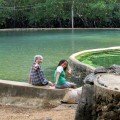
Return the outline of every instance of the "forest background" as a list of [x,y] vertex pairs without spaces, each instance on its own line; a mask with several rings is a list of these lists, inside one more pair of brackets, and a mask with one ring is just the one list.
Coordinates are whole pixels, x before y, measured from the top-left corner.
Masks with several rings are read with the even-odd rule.
[[0,28],[72,28],[97,28],[95,27],[103,28],[108,27],[113,28],[119,28],[120,26],[120,1],[118,0],[0,0]]

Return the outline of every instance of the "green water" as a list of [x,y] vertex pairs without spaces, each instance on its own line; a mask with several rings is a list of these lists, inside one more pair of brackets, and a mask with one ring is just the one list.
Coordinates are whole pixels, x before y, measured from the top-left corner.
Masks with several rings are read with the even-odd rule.
[[12,80],[27,81],[34,55],[39,54],[43,55],[44,59],[43,65],[42,65],[44,72],[45,70],[45,75],[47,79],[53,80],[53,73],[60,59],[68,59],[70,55],[81,50],[91,49],[96,48],[110,47],[115,46],[120,46],[120,30],[68,30],[45,30],[47,31],[43,31],[17,32],[0,32],[0,79],[7,79]]
[[81,56],[77,56],[77,59],[82,62],[90,65],[94,67],[102,66],[107,67],[109,67],[114,64],[120,65],[120,50],[112,50],[110,51],[111,50],[107,51],[98,52],[88,53]]

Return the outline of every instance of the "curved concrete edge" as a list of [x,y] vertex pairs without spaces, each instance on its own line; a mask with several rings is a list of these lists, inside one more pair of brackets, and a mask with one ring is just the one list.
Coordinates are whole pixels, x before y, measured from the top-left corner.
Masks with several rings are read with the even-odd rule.
[[[87,64],[83,63],[78,60],[75,57],[81,54],[85,53],[85,51],[80,52],[76,53],[70,56],[69,58],[69,60],[73,61],[76,64],[81,66],[88,66],[90,69],[95,70],[95,67],[93,67]],[[87,51],[86,52],[87,52]]]
[[74,76],[73,74],[74,77],[79,76],[79,77],[82,81],[85,77],[87,75],[93,72],[94,72],[95,68],[96,67],[93,67],[87,64],[83,63],[76,59],[77,56],[80,55],[87,53],[96,52],[101,51],[112,50],[116,50],[120,49],[120,46],[117,46],[115,47],[104,48],[94,49],[81,51],[73,54],[69,57],[68,61],[70,66],[73,70],[73,72]]
[[18,82],[6,80],[0,80],[0,103],[3,104],[8,104],[20,106],[25,107],[41,107],[50,106],[48,107],[53,106],[57,106],[62,103],[61,102],[61,101],[65,95],[66,91],[66,89],[56,89],[52,87],[46,86],[32,86],[31,84],[23,82]]
[[79,60],[76,60],[75,56],[76,57],[79,55],[86,53],[96,52],[100,51],[113,50],[118,49],[116,50],[120,49],[120,46],[115,46],[115,47],[101,48],[95,49],[85,50],[75,53],[70,56],[70,59],[74,59],[72,60],[77,61]]
[[[106,90],[108,90],[120,93],[120,82],[119,79],[120,81],[120,76],[118,75],[116,75],[112,73],[111,74],[107,73],[101,73],[100,75],[100,73],[96,75],[94,81],[94,85],[102,88]],[[101,76],[102,77],[105,78],[101,81],[99,81]],[[106,83],[106,79],[107,77],[107,81]]]
[[[102,74],[97,74],[94,81],[94,87],[95,91],[94,89],[96,97],[99,98],[97,97],[102,96],[103,99],[107,99],[109,101],[113,100],[113,99],[116,95],[118,97],[119,96],[120,98],[120,90],[116,90],[108,86],[104,85],[103,84],[105,83],[102,83],[102,85],[98,83],[98,80]],[[108,75],[110,74],[105,73],[107,74],[104,74],[104,75]],[[103,77],[104,79],[104,76]],[[119,87],[119,84],[118,85]]]

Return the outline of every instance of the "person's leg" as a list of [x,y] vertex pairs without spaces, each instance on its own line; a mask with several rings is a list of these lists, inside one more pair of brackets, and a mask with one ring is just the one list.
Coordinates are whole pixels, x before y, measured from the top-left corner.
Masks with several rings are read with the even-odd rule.
[[65,83],[64,85],[58,85],[60,86],[56,85],[56,88],[60,89],[69,88],[70,88],[71,85]]
[[75,88],[76,86],[76,84],[70,82],[66,82],[65,84],[60,86],[56,86],[56,88],[60,89],[69,88]]
[[60,89],[64,89],[66,87],[62,86],[55,86],[55,88]]
[[68,88],[75,88],[76,86],[77,85],[71,82],[66,82],[67,89]]

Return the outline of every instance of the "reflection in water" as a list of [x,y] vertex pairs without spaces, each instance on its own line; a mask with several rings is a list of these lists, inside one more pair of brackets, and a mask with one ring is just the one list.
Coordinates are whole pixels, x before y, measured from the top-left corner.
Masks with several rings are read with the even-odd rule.
[[71,39],[72,52],[73,53],[74,53],[75,47],[74,34],[74,30],[70,31],[72,32]]

